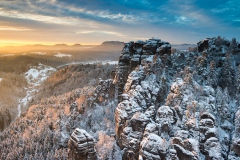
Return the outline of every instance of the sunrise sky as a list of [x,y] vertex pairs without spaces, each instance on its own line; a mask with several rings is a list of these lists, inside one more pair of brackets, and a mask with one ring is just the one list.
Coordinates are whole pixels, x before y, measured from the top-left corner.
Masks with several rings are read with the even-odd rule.
[[207,37],[211,37],[220,35],[229,39],[235,37],[239,42],[240,38],[240,0],[145,0],[0,0],[0,46],[8,45],[43,44],[65,43],[70,44],[78,43],[85,44],[98,44],[108,40],[115,40],[127,42],[131,40],[146,39],[153,37],[160,38],[173,44],[186,43],[190,43],[194,44]]

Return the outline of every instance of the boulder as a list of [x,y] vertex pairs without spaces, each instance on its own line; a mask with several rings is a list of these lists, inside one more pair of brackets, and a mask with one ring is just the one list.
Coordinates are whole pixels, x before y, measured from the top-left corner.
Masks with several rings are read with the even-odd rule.
[[84,130],[82,129],[76,128],[72,134],[68,142],[68,160],[95,160],[97,159],[96,154],[95,145],[95,141],[93,137]]
[[208,43],[209,39],[208,37],[207,39],[205,39],[197,43],[198,47],[198,52],[202,52],[207,49],[208,49],[209,45]]

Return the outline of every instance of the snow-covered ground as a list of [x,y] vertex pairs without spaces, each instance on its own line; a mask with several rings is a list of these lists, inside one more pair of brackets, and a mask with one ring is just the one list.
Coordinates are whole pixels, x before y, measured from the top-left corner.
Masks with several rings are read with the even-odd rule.
[[47,53],[43,52],[31,52],[34,54],[41,55],[45,55]]
[[75,62],[75,64],[99,64],[97,63],[101,64],[100,63],[104,65],[108,64],[115,65],[113,64],[118,64],[118,61],[87,61],[85,62]]
[[26,77],[28,83],[28,87],[24,89],[26,90],[26,96],[22,99],[19,100],[18,111],[18,118],[21,114],[21,111],[23,107],[26,107],[27,103],[31,101],[34,94],[38,92],[38,88],[42,82],[48,78],[52,73],[56,71],[56,69],[52,67],[41,64],[37,65],[39,66],[35,66],[30,69],[25,73],[25,77]]
[[118,63],[118,61],[105,61],[101,63],[103,64],[107,64],[107,63],[111,65],[117,65]]
[[182,49],[179,51],[184,52],[188,52],[188,50],[186,49]]
[[66,57],[71,57],[73,55],[69,54],[67,54],[59,53],[53,56],[61,58]]
[[2,54],[4,55],[0,55],[0,57],[3,57],[14,56],[14,54]]
[[104,65],[108,64],[113,65],[117,65],[118,63],[118,61],[88,61],[84,62],[73,62],[62,65],[57,67],[58,68],[60,68],[66,66],[78,64],[96,64],[100,63]]

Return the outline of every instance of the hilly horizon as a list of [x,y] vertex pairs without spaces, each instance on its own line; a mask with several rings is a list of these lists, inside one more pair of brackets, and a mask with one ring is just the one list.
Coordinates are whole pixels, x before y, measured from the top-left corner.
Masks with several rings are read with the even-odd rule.
[[[15,52],[37,51],[52,50],[92,50],[90,49],[99,50],[117,50],[123,46],[123,42],[117,41],[106,41],[99,45],[82,45],[78,43],[72,45],[64,44],[65,43],[51,45],[35,44],[31,45],[15,46],[10,46],[0,47],[0,51],[6,51],[14,53]],[[114,43],[114,47],[113,45]]]
[[[40,51],[50,51],[50,50],[54,51],[61,50],[65,51],[69,50],[84,51],[82,50],[99,51],[117,51],[121,50],[124,44],[124,42],[118,41],[105,41],[98,45],[82,45],[78,43],[77,43],[70,45],[63,43],[59,44],[47,45],[41,44],[37,44],[18,46],[4,46],[0,47],[1,54],[4,53],[17,53],[21,52]],[[179,49],[186,50],[190,47],[196,47],[196,44],[191,44],[183,43],[181,44],[172,44],[173,48]]]

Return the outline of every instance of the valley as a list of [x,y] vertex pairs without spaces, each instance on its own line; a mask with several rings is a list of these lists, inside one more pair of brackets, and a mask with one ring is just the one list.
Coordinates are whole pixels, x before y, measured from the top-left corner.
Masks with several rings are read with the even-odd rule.
[[[105,44],[101,51],[97,51],[87,50],[84,46],[82,50],[77,50],[75,47],[75,50],[60,50],[62,51],[55,50],[44,50],[44,48],[37,48],[41,50],[35,51],[22,52],[14,53],[0,53],[0,75],[1,79],[0,86],[0,132],[9,126],[16,118],[21,116],[22,112],[26,112],[29,106],[34,103],[35,97],[39,97],[40,93],[38,93],[41,89],[43,84],[41,83],[44,81],[53,73],[60,69],[65,68],[71,65],[84,64],[91,64],[100,63],[104,64],[109,63],[115,64],[118,62],[112,60],[117,60],[117,54],[116,49],[120,47],[118,47],[111,50],[108,46],[109,44],[111,47],[111,42],[107,42],[108,45]],[[9,50],[8,52],[11,52],[11,46]],[[10,104],[9,99],[11,102]]]

